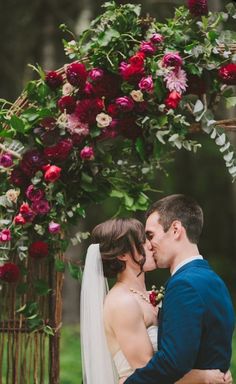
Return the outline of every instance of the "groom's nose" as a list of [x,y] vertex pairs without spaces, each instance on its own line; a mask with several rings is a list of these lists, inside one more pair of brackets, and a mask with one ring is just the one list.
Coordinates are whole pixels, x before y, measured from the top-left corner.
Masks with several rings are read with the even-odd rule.
[[151,252],[152,248],[152,244],[151,243],[147,238],[146,243],[147,241],[147,246],[148,250],[150,250]]

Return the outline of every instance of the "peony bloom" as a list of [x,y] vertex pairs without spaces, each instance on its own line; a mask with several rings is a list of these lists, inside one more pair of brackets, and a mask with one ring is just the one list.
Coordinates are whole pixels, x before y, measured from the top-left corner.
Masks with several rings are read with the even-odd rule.
[[94,82],[96,82],[102,79],[104,75],[104,71],[102,69],[98,68],[93,68],[93,69],[89,71],[88,77]]
[[120,76],[115,74],[109,73],[104,72],[103,77],[99,80],[92,84],[89,85],[92,86],[92,91],[96,96],[100,98],[104,97],[107,99],[112,99],[118,96],[120,92],[121,80]]
[[150,56],[151,55],[152,55],[156,52],[156,48],[154,44],[150,41],[151,42],[143,41],[140,46],[139,50],[143,53]]
[[219,77],[223,83],[227,84],[228,85],[236,85],[236,64],[232,63],[231,63],[221,67],[218,72]]
[[21,192],[14,189],[10,189],[5,193],[7,194],[5,194],[8,201],[11,202],[16,203],[19,195],[20,193]]
[[162,61],[164,66],[167,67],[173,67],[177,68],[183,65],[183,61],[178,52],[167,52],[163,57]]
[[81,159],[86,160],[94,160],[94,152],[93,148],[89,146],[86,146],[81,150],[80,155]]
[[49,159],[55,161],[65,161],[69,155],[73,147],[73,144],[71,139],[61,139],[56,145],[48,147],[44,149],[44,153],[47,159]]
[[74,88],[70,83],[66,82],[63,86],[62,88],[62,92],[63,96],[69,96],[73,93],[74,89]]
[[63,79],[61,74],[55,71],[49,71],[46,76],[45,81],[45,82],[50,88],[54,90],[55,89],[59,87],[63,84]]
[[94,98],[96,99],[86,99],[79,101],[76,107],[75,114],[79,120],[83,123],[92,124],[96,122],[96,117],[98,113],[102,112],[103,108],[104,108],[104,104],[103,100],[99,98]]
[[188,0],[188,6],[190,13],[194,16],[199,17],[197,16],[207,15],[208,13],[208,7],[207,0]]
[[150,41],[154,44],[159,44],[163,42],[164,41],[164,37],[160,34],[159,33],[155,33],[151,36]]
[[45,167],[46,170],[44,176],[45,181],[50,182],[54,182],[58,179],[60,178],[61,168],[54,165],[49,165]]
[[64,112],[69,113],[69,114],[74,112],[76,105],[76,101],[75,97],[71,96],[62,96],[58,101],[58,106],[61,112],[64,113]]
[[26,224],[26,219],[20,214],[19,214],[13,218],[15,219],[13,220],[15,225],[22,225]]
[[96,116],[97,126],[100,128],[104,128],[110,125],[111,121],[112,121],[112,117],[107,114],[106,114],[102,112],[103,113],[101,113]]
[[69,83],[74,86],[77,87],[83,88],[85,84],[87,77],[87,73],[85,65],[81,63],[75,62],[66,66],[66,76]]
[[46,160],[43,153],[35,149],[28,151],[24,154],[20,164],[20,167],[25,174],[30,177],[34,176],[34,175],[37,171],[41,170],[44,165],[46,164]]
[[51,234],[55,234],[60,232],[61,228],[60,224],[52,221],[49,224],[48,229]]
[[41,200],[44,196],[44,191],[40,189],[35,188],[35,186],[31,184],[27,189],[26,191],[26,195],[28,199],[32,201],[32,202]]
[[132,90],[130,93],[130,94],[132,98],[135,102],[143,102],[144,100],[143,98],[143,94],[141,90]]
[[21,215],[26,221],[27,222],[32,222],[34,219],[36,215],[35,213],[30,207],[28,203],[22,203],[22,205],[20,207],[19,211]]
[[33,202],[32,207],[33,211],[38,214],[40,215],[44,215],[48,213],[51,209],[49,203],[46,199],[42,199],[44,200],[35,201]]
[[[135,83],[139,81],[142,77],[144,74],[144,69],[143,65],[140,65],[140,60],[138,59],[136,64],[129,64],[125,62],[121,62],[119,69],[121,76],[123,79],[124,80],[131,83]],[[130,61],[132,59],[131,57]]]
[[6,154],[2,154],[0,157],[0,166],[4,167],[5,168],[11,167],[13,163],[13,160],[11,154],[5,153]]
[[131,98],[127,96],[122,96],[124,97],[120,97],[115,100],[115,103],[122,111],[127,112],[131,111],[134,107],[134,103],[132,99],[133,98]]
[[174,91],[174,90],[181,94],[186,91],[187,85],[187,79],[186,72],[180,68],[176,69],[178,70],[168,72],[164,79],[166,82],[166,86],[169,90],[170,91]]
[[164,102],[167,107],[169,108],[176,109],[178,106],[181,99],[181,94],[180,94],[176,91],[172,91],[165,100]]
[[3,229],[0,233],[0,242],[4,243],[10,241],[11,239],[11,233],[9,229]]
[[87,136],[89,133],[89,125],[86,123],[82,123],[75,114],[70,114],[72,115],[68,115],[67,122],[67,128],[68,132],[72,135],[77,134],[75,135]]
[[34,241],[29,247],[29,256],[36,259],[40,259],[45,257],[48,256],[49,252],[48,244],[46,242],[42,241]]
[[151,76],[146,76],[148,77],[143,77],[140,81],[138,85],[139,87],[142,91],[146,91],[148,93],[152,93],[154,86],[153,84],[153,80]]
[[19,267],[15,264],[10,262],[5,263],[5,264],[0,266],[0,279],[6,282],[10,283],[14,283],[18,281],[20,276],[20,271]]

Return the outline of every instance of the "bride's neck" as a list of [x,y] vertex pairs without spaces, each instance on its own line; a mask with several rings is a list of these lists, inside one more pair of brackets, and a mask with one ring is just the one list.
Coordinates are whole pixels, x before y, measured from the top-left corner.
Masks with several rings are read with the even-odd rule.
[[129,288],[137,289],[138,290],[146,290],[145,280],[145,276],[143,272],[138,276],[137,275],[141,272],[136,270],[127,268],[118,275],[117,279],[117,283],[121,283],[125,285]]

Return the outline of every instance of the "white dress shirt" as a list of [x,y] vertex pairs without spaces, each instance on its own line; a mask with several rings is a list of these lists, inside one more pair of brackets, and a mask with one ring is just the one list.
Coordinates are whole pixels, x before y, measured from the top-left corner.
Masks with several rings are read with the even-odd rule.
[[177,271],[178,270],[183,266],[186,264],[191,262],[195,260],[201,260],[204,258],[200,255],[196,255],[198,256],[194,256],[186,259],[179,263],[172,272],[171,275],[174,275]]

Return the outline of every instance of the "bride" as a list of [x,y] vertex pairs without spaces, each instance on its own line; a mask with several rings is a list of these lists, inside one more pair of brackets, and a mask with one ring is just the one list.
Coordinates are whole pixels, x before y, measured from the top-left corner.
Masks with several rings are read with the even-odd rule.
[[[144,226],[136,219],[113,219],[97,225],[92,232],[92,238],[93,244],[88,248],[83,276],[81,291],[81,340],[83,379],[83,384],[122,384],[128,376],[132,374],[135,369],[145,366],[157,349],[157,338],[158,326],[157,321],[158,307],[152,305],[149,299],[149,294],[146,289],[144,272],[151,271],[156,268],[149,241],[145,237]],[[232,384],[232,379],[230,373],[225,376],[218,370],[198,370],[194,369],[179,380],[177,384]],[[115,284],[108,293],[107,277],[116,279]]]

